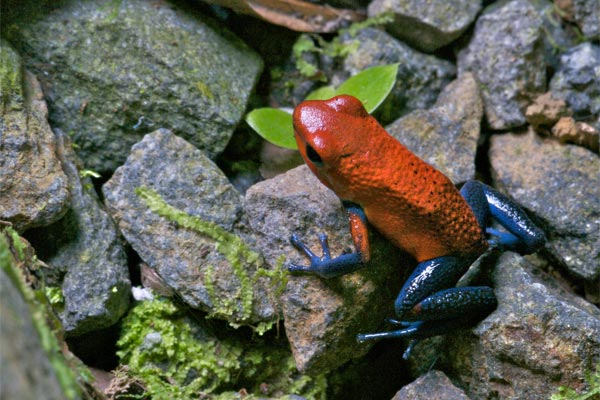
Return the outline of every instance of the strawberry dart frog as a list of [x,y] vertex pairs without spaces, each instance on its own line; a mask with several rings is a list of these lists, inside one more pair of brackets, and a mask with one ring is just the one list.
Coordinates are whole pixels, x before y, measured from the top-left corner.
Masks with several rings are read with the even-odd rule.
[[[347,210],[355,251],[331,257],[325,233],[319,236],[323,256],[316,255],[294,234],[290,242],[310,259],[310,265],[291,264],[288,268],[291,273],[310,273],[329,278],[355,271],[369,261],[370,256],[367,221],[395,245],[412,255],[419,263],[402,288],[395,302],[396,319],[388,321],[400,326],[396,331],[358,335],[359,342],[384,338],[404,337],[413,339],[404,356],[408,357],[417,339],[443,334],[449,330],[477,322],[494,310],[497,302],[491,287],[455,287],[456,283],[474,261],[491,246],[526,254],[536,251],[545,241],[544,234],[513,201],[490,187],[478,181],[467,181],[459,191],[447,177],[412,153],[388,133],[364,108],[360,101],[349,95],[341,95],[328,100],[305,101],[295,108],[293,116],[294,133],[299,150],[307,165],[323,184],[335,192]],[[493,217],[505,230],[486,228]]]

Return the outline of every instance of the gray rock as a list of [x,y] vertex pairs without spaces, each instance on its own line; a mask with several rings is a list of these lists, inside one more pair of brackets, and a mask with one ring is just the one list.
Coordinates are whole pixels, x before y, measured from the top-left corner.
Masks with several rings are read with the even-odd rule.
[[[256,274],[262,269],[261,259],[248,259],[252,256],[243,249],[244,245],[232,238],[235,225],[242,216],[241,197],[217,166],[200,151],[189,143],[166,130],[159,130],[145,136],[142,141],[133,146],[132,151],[126,162],[103,187],[107,207],[126,239],[145,262],[192,307],[203,309],[215,317],[226,319],[233,324],[248,324],[274,320],[276,312],[274,300],[268,291],[270,282]],[[157,208],[164,211],[169,205],[197,219],[188,223],[176,223],[172,214],[179,212],[171,210],[168,216],[152,210],[148,202],[135,192],[141,188],[151,189],[167,204],[162,204]],[[215,224],[219,227],[196,228],[203,224]]]
[[487,121],[492,129],[506,129],[522,125],[526,122],[524,114],[525,108],[531,101],[546,90],[546,68],[544,56],[544,32],[542,28],[542,20],[535,8],[526,0],[514,0],[493,5],[487,8],[477,21],[473,36],[466,48],[459,52],[458,59],[459,75],[466,71],[472,71],[479,83],[484,102]]
[[0,395],[1,399],[48,400],[81,399],[101,398],[101,392],[89,384],[86,377],[92,374],[78,358],[71,353],[65,341],[61,324],[50,306],[45,285],[40,278],[49,268],[38,259],[32,246],[11,227],[0,226],[0,360],[2,367],[0,371]]
[[483,105],[476,82],[471,73],[465,73],[444,89],[434,107],[427,110],[416,110],[387,126],[386,130],[414,153],[441,171],[455,183],[463,182],[475,178],[475,158],[480,130],[480,125],[483,113]]
[[490,153],[493,178],[498,188],[512,197],[525,208],[531,211],[542,220],[548,240],[546,248],[575,275],[597,285],[600,274],[600,198],[597,191],[600,186],[600,160],[596,154],[579,146],[562,144],[550,139],[543,140],[530,131],[527,135],[506,134],[492,137]]
[[[393,316],[393,302],[410,270],[414,267],[408,256],[401,256],[393,246],[373,232],[371,236],[372,261],[362,270],[337,278],[327,280],[312,276],[290,276],[282,298],[283,315],[287,335],[299,370],[303,372],[317,373],[333,369],[353,358],[360,357],[367,352],[369,345],[359,345],[356,341],[356,334],[378,331],[384,318]],[[305,165],[252,186],[246,194],[245,205],[251,229],[255,232],[267,260],[277,260],[284,256],[286,266],[291,262],[307,264],[307,259],[288,242],[291,234],[296,233],[315,251],[320,254],[317,234],[323,232],[328,235],[332,255],[340,254],[344,249],[352,247],[347,218],[340,201],[334,193],[322,185]]]
[[395,36],[409,44],[423,51],[430,52],[450,43],[461,35],[475,19],[481,8],[481,2],[469,0],[437,0],[424,2],[417,0],[374,0],[369,4],[368,11],[369,17],[386,12],[393,12],[394,18],[393,23],[388,24],[388,28]]
[[207,17],[183,10],[169,3],[154,3],[138,0],[108,4],[102,0],[71,2],[38,19],[19,21],[8,31],[13,42],[20,44],[26,66],[40,76],[49,105],[52,125],[72,135],[86,167],[104,173],[110,173],[124,162],[132,145],[146,133],[162,127],[171,129],[205,151],[211,158],[222,151],[243,114],[249,94],[262,68],[262,63],[256,54],[231,34],[221,29]]
[[560,60],[560,52],[576,45],[579,41],[573,30],[565,29],[565,25],[561,15],[564,19],[564,14],[559,13],[557,4],[549,0],[527,0],[538,10],[538,14],[542,17],[544,34],[543,36],[544,46],[544,51],[546,64],[553,70],[557,70]]
[[462,389],[456,387],[444,373],[440,371],[433,370],[421,376],[413,382],[405,386],[399,391],[395,395],[391,400],[419,400],[442,399],[465,400],[469,400],[469,398]]
[[573,110],[575,119],[589,118],[592,119],[600,117],[600,46],[586,42],[570,49],[561,55],[559,69],[552,78],[550,82],[550,88],[553,95],[566,101],[568,106]]
[[587,40],[600,40],[600,8],[596,0],[573,0],[573,8],[575,20],[581,29]]
[[[17,263],[21,264],[23,260],[13,259],[9,252],[9,245],[3,231],[0,235],[0,314],[2,318],[0,325],[0,360],[2,367],[1,374],[2,384],[0,388],[0,394],[1,398],[57,400],[66,398],[60,381],[44,348],[38,331],[32,317],[30,305],[26,301],[18,286],[12,278],[16,278],[13,271],[18,270]],[[38,313],[38,318],[44,314]]]
[[0,88],[0,220],[10,221],[18,232],[23,232],[31,227],[47,225],[57,220],[66,212],[69,200],[69,193],[67,187],[67,180],[56,154],[56,139],[47,121],[47,108],[37,79],[28,72],[23,73],[21,59],[3,39],[0,43],[0,80],[3,84]]
[[341,38],[343,44],[350,46],[356,43],[357,48],[344,59],[343,68],[348,74],[334,78],[333,83],[338,84],[349,76],[354,75],[366,68],[377,65],[399,63],[397,78],[395,85],[387,100],[378,110],[379,119],[384,125],[416,109],[426,109],[433,105],[442,89],[457,75],[454,65],[447,61],[416,51],[383,31],[372,28],[367,28],[358,32],[357,36],[345,35]]
[[72,148],[72,143],[62,132],[57,131],[57,153],[68,179],[71,198],[70,208],[63,218],[49,226],[32,230],[27,233],[38,253],[39,257],[55,270],[52,275],[64,276],[61,287],[65,305],[58,313],[67,335],[77,336],[114,325],[127,310],[131,293],[127,257],[115,225],[100,203],[89,177],[80,178],[78,167],[80,163]]
[[525,259],[514,253],[503,253],[493,274],[493,283],[499,304],[497,309],[474,330],[475,338],[462,335],[449,335],[449,343],[452,373],[463,385],[471,398],[533,399],[547,399],[562,385],[580,390],[584,387],[585,372],[594,370],[600,354],[600,312],[598,308],[561,288],[553,281],[534,269]]

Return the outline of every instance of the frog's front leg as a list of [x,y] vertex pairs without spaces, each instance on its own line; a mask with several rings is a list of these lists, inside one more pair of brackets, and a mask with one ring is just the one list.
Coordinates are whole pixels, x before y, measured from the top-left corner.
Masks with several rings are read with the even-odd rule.
[[331,257],[326,234],[320,234],[319,239],[322,249],[322,255],[320,257],[311,251],[295,234],[291,236],[290,240],[293,246],[304,253],[310,261],[310,265],[289,264],[288,270],[293,273],[313,273],[325,278],[331,278],[352,272],[362,267],[370,259],[370,249],[369,245],[367,221],[366,216],[363,210],[359,205],[349,202],[342,202],[347,212],[350,224],[350,229],[355,248],[354,252],[342,254],[334,258]]

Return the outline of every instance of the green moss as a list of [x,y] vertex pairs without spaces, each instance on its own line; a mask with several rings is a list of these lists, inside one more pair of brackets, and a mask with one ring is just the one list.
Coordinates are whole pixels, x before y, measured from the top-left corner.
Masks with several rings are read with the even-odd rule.
[[591,400],[600,398],[600,364],[597,364],[595,373],[591,371],[586,374],[586,381],[588,389],[584,392],[578,393],[573,389],[568,387],[562,386],[558,388],[558,391],[551,396],[551,400]]
[[296,61],[296,67],[302,76],[312,78],[319,76],[321,81],[327,81],[324,77],[319,74],[318,66],[307,61],[303,54],[307,53],[324,54],[332,58],[342,58],[357,50],[360,44],[358,41],[341,42],[340,37],[347,35],[351,37],[355,37],[359,31],[368,27],[377,26],[385,24],[393,21],[393,13],[384,13],[356,23],[345,29],[340,30],[339,34],[329,42],[325,41],[321,36],[315,35],[303,34],[299,36],[292,49],[293,55]]
[[[193,230],[214,240],[216,250],[226,258],[232,269],[239,283],[238,292],[231,298],[218,295],[215,290],[213,277],[214,269],[210,266],[204,268],[204,283],[213,305],[210,316],[228,319],[238,313],[242,315],[235,319],[244,323],[250,319],[254,302],[254,287],[260,277],[268,277],[276,293],[280,293],[287,280],[287,272],[283,267],[283,262],[278,263],[276,270],[269,270],[263,267],[263,260],[260,254],[251,250],[239,236],[229,232],[215,223],[188,214],[166,203],[159,194],[148,188],[140,187],[136,189],[136,193],[146,204],[156,214],[185,228]],[[257,332],[261,334],[272,327],[276,321],[269,321],[256,327]],[[235,327],[240,325],[230,321],[231,325]],[[249,271],[253,271],[252,275]]]
[[79,171],[79,175],[81,179],[88,178],[86,177],[100,178],[101,176],[100,174],[92,170],[88,169],[83,169]]
[[[236,353],[223,348],[214,340],[197,340],[190,326],[183,318],[182,312],[169,300],[155,300],[138,303],[123,321],[123,335],[117,344],[120,349],[117,353],[123,363],[127,364],[134,375],[143,380],[152,399],[192,398],[202,392],[212,392],[218,385],[231,381],[235,369],[240,368]],[[155,341],[149,343],[152,336]]]
[[20,60],[17,54],[13,52],[5,41],[0,41],[0,99],[3,104],[8,104],[16,98],[22,98],[23,95],[21,83],[21,65]]
[[44,292],[46,297],[49,303],[54,307],[62,308],[64,305],[64,296],[61,287],[53,286],[44,286]]
[[117,344],[121,363],[128,365],[132,378],[142,381],[151,399],[196,399],[200,397],[210,399],[220,399],[237,398],[236,394],[243,386],[253,397],[253,393],[263,398],[260,385],[268,384],[269,393],[296,394],[311,398],[324,399],[326,384],[325,376],[313,378],[298,374],[291,354],[288,349],[268,344],[266,340],[256,340],[246,344],[238,339],[219,340],[209,332],[201,328],[169,299],[157,299],[137,304],[123,320],[123,334]]
[[25,259],[25,244],[21,239],[21,238],[17,232],[13,229],[12,228],[8,228],[5,232],[10,236],[12,245],[16,252],[17,257],[17,261],[24,261]]
[[198,81],[195,85],[196,87],[203,96],[208,98],[212,100],[214,99],[214,95],[210,89],[205,83]]

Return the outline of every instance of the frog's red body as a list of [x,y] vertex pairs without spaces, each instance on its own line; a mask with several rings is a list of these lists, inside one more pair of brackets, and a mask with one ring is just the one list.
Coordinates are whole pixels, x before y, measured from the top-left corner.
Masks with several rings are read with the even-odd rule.
[[[326,277],[336,276],[356,269],[355,264],[368,261],[369,255],[367,221],[397,246],[414,256],[420,264],[401,292],[396,304],[396,311],[400,316],[415,319],[444,319],[440,316],[422,315],[423,302],[438,301],[435,296],[456,296],[455,302],[464,302],[464,297],[473,296],[465,306],[478,310],[495,306],[495,299],[489,288],[451,288],[473,260],[488,248],[485,226],[489,216],[496,218],[509,232],[498,233],[501,239],[496,243],[508,248],[532,251],[543,242],[543,235],[514,203],[491,188],[476,181],[468,182],[460,192],[446,176],[416,156],[383,129],[375,119],[368,114],[358,100],[350,96],[339,96],[326,101],[305,101],[296,108],[293,117],[295,135],[299,150],[312,172],[341,198],[348,211],[356,252],[331,259],[323,237],[322,242],[325,255],[321,259],[308,250],[296,236],[291,242],[311,257],[311,266],[290,265],[290,271],[314,272]],[[431,282],[426,291],[416,286],[427,280]],[[437,331],[427,326],[427,332]],[[419,326],[419,333],[425,331]]]

